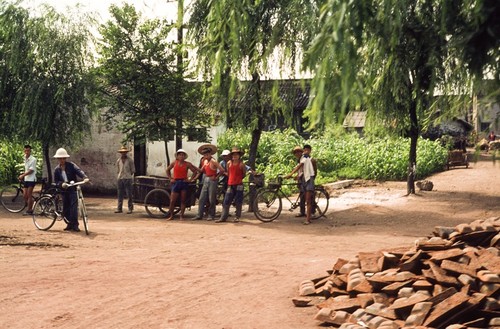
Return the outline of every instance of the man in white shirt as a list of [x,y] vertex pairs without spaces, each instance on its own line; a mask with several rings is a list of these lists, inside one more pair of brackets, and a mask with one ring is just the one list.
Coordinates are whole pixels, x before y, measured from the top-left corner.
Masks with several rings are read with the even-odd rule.
[[310,145],[306,144],[303,148],[303,152],[299,162],[289,175],[286,176],[286,178],[290,178],[295,173],[301,171],[302,175],[301,176],[302,188],[305,192],[306,210],[306,220],[303,224],[307,225],[311,223],[311,215],[313,211],[314,194],[315,184],[315,177],[317,173],[317,167],[316,160],[311,157],[310,153],[312,149]]
[[19,176],[18,179],[23,182],[24,190],[24,199],[27,205],[27,211],[22,215],[32,215],[33,211],[33,200],[32,196],[34,187],[36,184],[36,166],[37,162],[36,158],[31,155],[31,150],[32,150],[30,145],[24,145],[24,165],[25,169],[24,173]]

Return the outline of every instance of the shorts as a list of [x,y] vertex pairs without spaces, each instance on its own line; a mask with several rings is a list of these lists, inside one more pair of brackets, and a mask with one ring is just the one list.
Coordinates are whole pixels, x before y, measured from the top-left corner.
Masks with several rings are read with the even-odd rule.
[[25,181],[24,180],[23,185],[26,188],[33,187],[37,184],[36,183],[35,181]]
[[302,181],[302,187],[304,191],[314,191],[315,189],[315,177],[313,176],[311,176],[309,180],[306,182]]
[[172,186],[171,191],[177,193],[188,189],[188,188],[189,183],[183,180],[176,180],[174,184]]

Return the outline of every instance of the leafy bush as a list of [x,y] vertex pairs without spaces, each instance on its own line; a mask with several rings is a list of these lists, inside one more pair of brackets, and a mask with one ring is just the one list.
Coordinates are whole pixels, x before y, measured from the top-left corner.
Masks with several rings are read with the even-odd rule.
[[[280,174],[288,174],[296,164],[296,160],[291,151],[294,146],[308,144],[312,146],[313,157],[318,160],[318,176],[315,181],[320,184],[341,179],[353,179],[358,178],[378,180],[406,180],[410,143],[409,139],[392,137],[382,138],[360,138],[356,133],[339,135],[338,131],[328,133],[305,140],[292,129],[282,131],[264,132],[259,143],[256,165],[256,170],[265,174],[267,179],[273,178]],[[442,170],[447,158],[447,149],[441,145],[439,141],[431,141],[419,138],[417,154],[417,166],[416,179],[422,179],[437,171]],[[247,151],[244,157],[248,157],[248,150],[251,140],[250,133],[240,130],[227,130],[218,140],[220,149],[229,149],[235,145]]]
[[[0,185],[3,185],[16,182],[18,177],[24,170],[24,160],[23,155],[24,144],[4,140],[0,142]],[[32,144],[32,153],[37,159],[37,175],[41,177],[43,158],[40,149],[37,144]]]

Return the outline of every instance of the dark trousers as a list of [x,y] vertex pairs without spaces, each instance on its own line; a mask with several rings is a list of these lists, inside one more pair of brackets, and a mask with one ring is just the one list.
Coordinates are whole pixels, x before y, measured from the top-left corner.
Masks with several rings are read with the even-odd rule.
[[126,195],[128,199],[128,208],[130,211],[133,210],[133,192],[132,194],[133,180],[131,179],[119,179],[118,182],[118,201],[117,210],[122,210],[123,205],[124,195]]
[[78,221],[78,200],[76,191],[67,191],[62,195],[63,199],[63,215],[69,222],[68,226],[76,228],[79,226]]
[[236,217],[239,218],[241,217],[244,192],[243,185],[229,185],[226,192],[223,204],[223,211],[221,215],[221,220],[226,220],[229,215],[229,208],[233,201],[234,201],[236,209]]

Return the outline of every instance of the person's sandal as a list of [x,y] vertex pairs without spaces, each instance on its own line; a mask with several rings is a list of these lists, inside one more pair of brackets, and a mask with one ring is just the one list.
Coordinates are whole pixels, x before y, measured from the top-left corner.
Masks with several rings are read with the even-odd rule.
[[308,225],[312,223],[310,221],[306,221],[302,223],[304,224],[302,225]]

